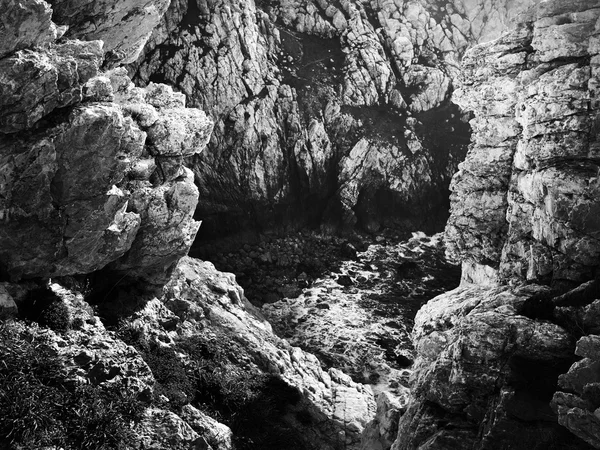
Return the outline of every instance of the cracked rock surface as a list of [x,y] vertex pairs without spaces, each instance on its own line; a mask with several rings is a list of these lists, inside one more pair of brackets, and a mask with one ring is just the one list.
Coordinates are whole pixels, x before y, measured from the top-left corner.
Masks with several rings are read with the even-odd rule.
[[492,267],[501,279],[574,284],[590,278],[597,264],[598,250],[596,212],[598,157],[598,139],[594,124],[597,120],[598,32],[596,25],[600,8],[593,2],[579,2],[568,9],[554,2],[545,2],[534,12],[534,16],[514,33],[491,43],[474,48],[465,56],[463,73],[454,100],[465,109],[473,110],[473,145],[453,180],[451,215],[446,230],[450,253],[461,260]]
[[412,337],[417,353],[408,409],[402,417],[393,449],[504,448],[599,448],[596,386],[598,289],[596,280],[598,261],[597,185],[598,159],[597,106],[599,4],[590,0],[568,4],[550,0],[540,3],[523,16],[515,31],[466,51],[453,100],[464,109],[473,111],[471,146],[451,185],[451,213],[446,228],[447,255],[462,263],[462,286],[432,300],[418,312]]
[[[517,14],[534,2],[374,0],[369,2],[347,1],[254,1],[235,3],[225,0],[174,0],[131,71],[138,83],[169,82],[185,93],[191,104],[208,112],[216,126],[206,150],[191,162],[202,195],[197,214],[205,221],[201,233],[207,239],[239,233],[240,229],[273,228],[284,222],[294,227],[322,225],[326,229],[359,229],[375,232],[385,229],[438,231],[446,218],[445,190],[457,165],[465,155],[469,132],[466,120],[449,101],[460,58],[469,45],[497,37]],[[356,175],[349,183],[347,174]]]
[[[50,8],[35,1],[26,1],[21,4],[7,2],[8,11],[19,10],[14,32],[23,36],[23,43],[11,48],[14,52],[1,58],[0,119],[0,183],[2,187],[0,238],[3,271],[13,279],[93,273],[126,254],[137,263],[116,263],[112,270],[125,270],[133,278],[145,278],[156,282],[178,258],[186,254],[200,225],[192,218],[198,196],[191,173],[183,168],[183,157],[202,151],[208,140],[213,124],[201,110],[185,108],[185,98],[165,86],[151,85],[144,89],[134,87],[122,68],[103,74],[100,67],[104,59],[103,41],[66,40],[56,44],[56,26],[49,19]],[[38,27],[37,35],[30,30],[36,20]],[[33,47],[16,50],[28,43]]]

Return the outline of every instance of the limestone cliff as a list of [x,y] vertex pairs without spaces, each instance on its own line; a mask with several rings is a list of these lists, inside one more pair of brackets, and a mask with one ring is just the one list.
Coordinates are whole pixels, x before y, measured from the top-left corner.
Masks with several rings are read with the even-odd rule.
[[326,228],[361,229],[373,232],[388,228],[405,231],[441,229],[447,215],[447,189],[450,178],[465,153],[470,129],[458,109],[448,102],[461,55],[469,45],[496,37],[533,1],[368,1],[252,1],[237,3],[226,0],[176,0],[171,5],[131,72],[139,83],[168,82],[185,93],[191,104],[207,111],[216,124],[208,149],[193,159],[192,165],[202,196],[197,215],[205,221],[202,232],[208,237],[279,226],[322,225]]
[[[210,135],[212,123],[201,110],[185,108],[185,98],[163,85],[152,84],[143,89],[134,87],[122,68],[102,73],[101,66],[104,60],[103,41],[57,40],[59,28],[50,21],[51,9],[44,1],[5,2],[2,6],[5,33],[21,37],[3,41],[16,44],[3,49],[0,64],[0,151],[2,187],[0,237],[1,272],[12,280],[23,278],[44,278],[94,272],[112,263],[114,270],[126,272],[133,278],[159,282],[173,262],[187,253],[200,224],[192,218],[199,195],[191,172],[182,165],[183,157],[203,151]],[[135,8],[130,6],[130,13],[135,16]]]
[[431,301],[417,315],[413,337],[418,354],[412,386],[412,399],[401,421],[394,449],[507,448],[600,448],[597,387],[597,281],[587,281],[597,277],[598,257],[597,187],[598,161],[598,104],[597,99],[600,5],[594,0],[565,3],[552,0],[541,2],[524,16],[516,30],[492,42],[476,46],[465,54],[453,99],[464,109],[474,112],[472,141],[466,158],[452,180],[451,214],[445,231],[449,255],[463,263],[463,286]]
[[30,0],[0,0],[0,276],[0,448],[192,449],[281,448],[281,442],[294,441],[297,448],[358,448],[362,429],[376,411],[372,393],[338,370],[323,371],[315,357],[274,336],[269,324],[249,305],[232,275],[220,273],[209,263],[185,258],[201,223],[193,219],[199,195],[192,172],[183,163],[206,148],[214,124],[201,109],[186,107],[186,96],[163,84],[149,83],[143,88],[134,86],[123,65],[134,60],[166,10],[168,2],[82,2]]

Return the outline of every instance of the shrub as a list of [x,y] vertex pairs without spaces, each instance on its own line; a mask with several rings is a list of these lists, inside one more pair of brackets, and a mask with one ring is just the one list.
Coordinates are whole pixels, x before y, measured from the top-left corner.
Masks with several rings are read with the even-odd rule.
[[190,355],[196,387],[195,405],[229,426],[233,432],[236,449],[241,450],[270,449],[277,450],[283,448],[290,450],[306,449],[305,439],[298,430],[290,426],[285,417],[300,401],[302,397],[299,391],[277,376],[264,373],[244,362],[245,351],[242,344],[237,343],[231,336],[208,339],[197,336],[180,342],[179,346]]
[[79,386],[73,387],[67,382],[65,370],[50,348],[38,337],[26,332],[15,333],[16,326],[2,324],[0,331],[0,448],[15,449],[32,449],[47,446],[55,446],[67,449],[104,450],[123,450],[135,447],[136,437],[132,430],[132,423],[141,419],[143,405],[136,399],[123,393],[118,385],[106,387]]
[[154,391],[156,395],[163,395],[168,398],[170,407],[175,410],[188,403],[190,399],[193,399],[195,394],[195,384],[192,374],[188,372],[182,361],[175,355],[175,351],[170,348],[165,348],[157,347],[151,350],[142,351],[142,356],[150,368],[157,383]]
[[69,327],[70,323],[70,314],[67,306],[53,291],[46,287],[31,290],[25,299],[24,306],[21,308],[24,313],[24,318],[34,321],[46,327],[58,332],[66,331]]

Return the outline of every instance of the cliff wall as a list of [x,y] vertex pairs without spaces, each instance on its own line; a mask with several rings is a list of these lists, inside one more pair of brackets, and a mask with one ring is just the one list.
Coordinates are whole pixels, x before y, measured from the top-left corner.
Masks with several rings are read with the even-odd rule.
[[516,30],[494,41],[474,47],[465,54],[453,99],[465,110],[474,111],[472,144],[451,185],[451,214],[446,228],[447,254],[463,263],[463,285],[431,301],[417,313],[413,337],[418,354],[412,385],[412,399],[401,421],[394,449],[599,448],[598,398],[594,393],[599,380],[597,369],[597,286],[598,248],[597,242],[598,106],[597,98],[600,6],[596,1],[559,2],[551,0],[540,3],[525,15]]
[[0,336],[0,448],[198,449],[281,448],[283,442],[295,442],[295,448],[358,448],[361,432],[376,410],[372,393],[338,370],[323,371],[315,357],[276,337],[263,317],[246,300],[233,275],[220,273],[210,263],[181,257],[186,255],[201,224],[193,218],[200,192],[184,162],[206,148],[214,123],[201,109],[186,107],[186,96],[163,84],[149,83],[143,88],[134,86],[123,65],[135,60],[167,9],[168,1],[126,2],[85,2],[29,0],[0,0]]
[[323,225],[327,229],[379,231],[387,228],[399,231],[440,230],[447,218],[447,188],[458,163],[464,159],[470,131],[460,111],[449,102],[460,58],[469,45],[494,38],[509,27],[509,22],[534,1],[468,2],[381,1],[359,2],[296,1],[231,3],[227,0],[174,0],[137,62],[131,66],[131,74],[139,83],[166,82],[185,93],[191,105],[205,109],[215,122],[215,130],[205,151],[191,162],[202,197],[197,213],[205,222],[200,236],[210,237],[284,225],[295,227]]

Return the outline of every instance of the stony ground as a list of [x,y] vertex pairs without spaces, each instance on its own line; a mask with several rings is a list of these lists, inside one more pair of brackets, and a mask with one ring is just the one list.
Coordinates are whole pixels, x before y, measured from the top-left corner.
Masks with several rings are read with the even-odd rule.
[[409,335],[416,312],[425,302],[439,294],[457,286],[460,278],[460,270],[445,259],[441,235],[428,236],[417,232],[408,240],[381,237],[370,245],[364,240],[357,239],[352,242],[340,238],[303,233],[295,235],[268,239],[257,245],[246,245],[239,251],[212,257],[219,269],[234,272],[250,300],[257,304],[264,304],[262,309],[278,334],[298,346],[317,355],[324,366],[339,368],[352,375],[355,381],[371,384],[377,390],[395,391],[406,383],[413,356],[413,350]]

